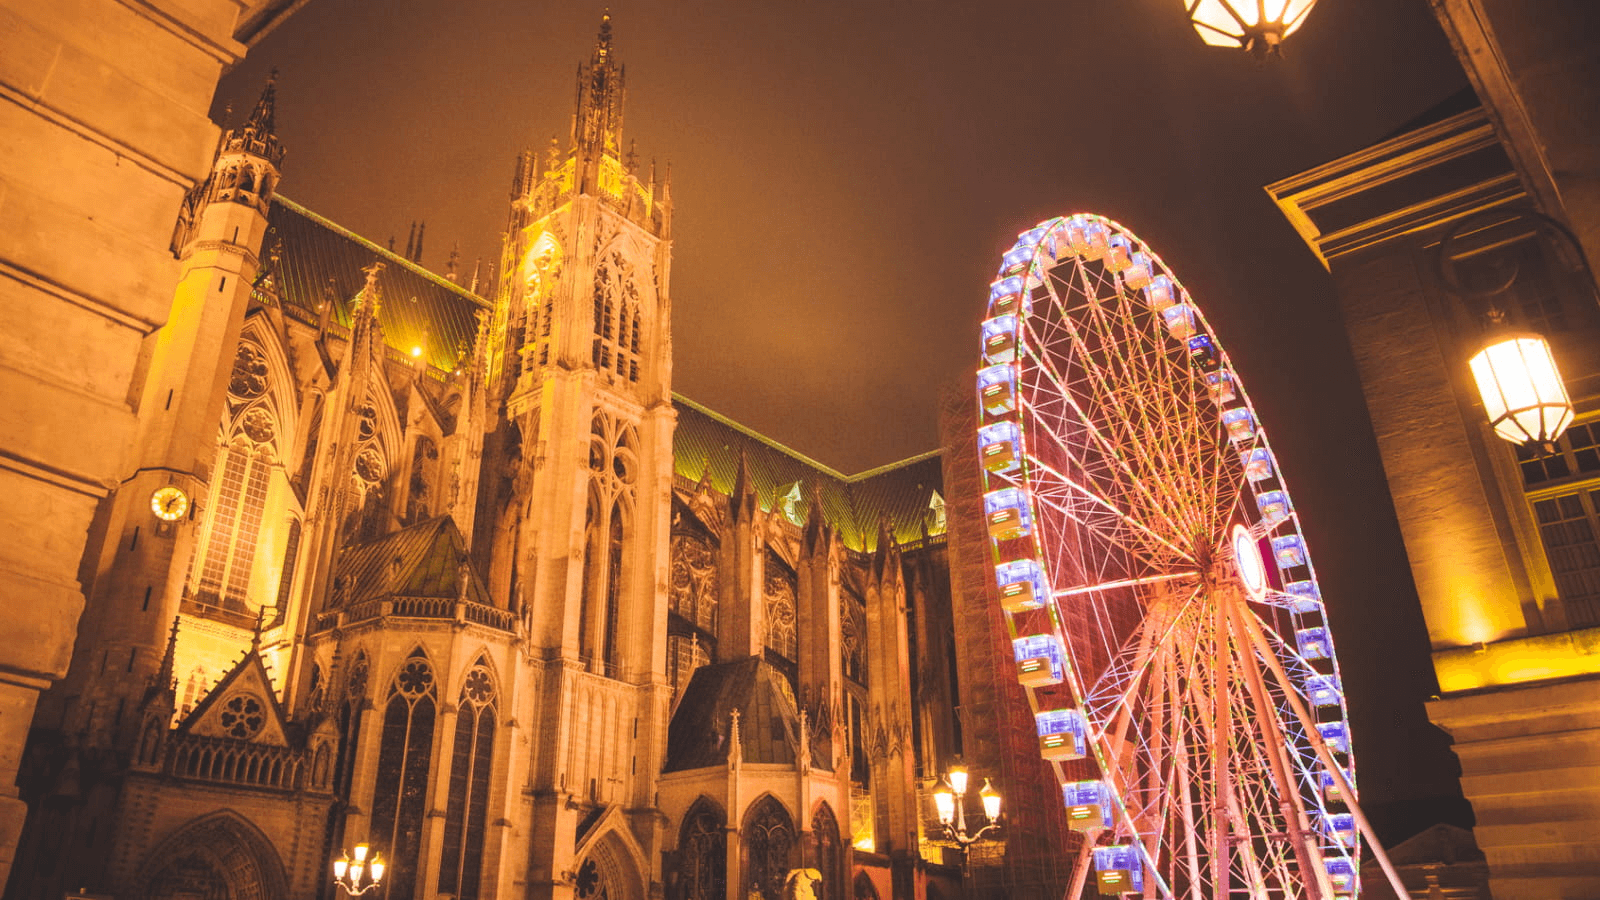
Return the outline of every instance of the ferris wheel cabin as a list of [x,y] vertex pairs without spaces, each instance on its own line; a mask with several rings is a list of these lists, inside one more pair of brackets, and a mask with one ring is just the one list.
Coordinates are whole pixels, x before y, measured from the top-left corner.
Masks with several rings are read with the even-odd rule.
[[1130,844],[1095,848],[1093,852],[1093,860],[1096,871],[1098,892],[1105,896],[1118,896],[1143,892],[1143,867],[1137,848]]
[[1112,823],[1111,798],[1109,788],[1103,781],[1070,782],[1062,786],[1063,797],[1067,810],[1069,827],[1075,831],[1088,832],[1111,827]]

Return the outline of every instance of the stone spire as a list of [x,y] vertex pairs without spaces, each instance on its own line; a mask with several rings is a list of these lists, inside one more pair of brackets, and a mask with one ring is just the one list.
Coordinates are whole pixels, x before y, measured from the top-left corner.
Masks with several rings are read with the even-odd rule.
[[577,93],[577,107],[574,115],[571,142],[582,156],[596,158],[603,152],[615,156],[619,154],[622,136],[625,71],[616,61],[612,47],[611,21],[608,10],[602,18],[596,45],[589,62],[579,66]]
[[259,99],[250,115],[242,126],[228,129],[223,140],[222,153],[246,153],[263,158],[276,167],[281,164],[284,154],[284,149],[275,132],[275,111],[277,70],[273,69],[269,75]]

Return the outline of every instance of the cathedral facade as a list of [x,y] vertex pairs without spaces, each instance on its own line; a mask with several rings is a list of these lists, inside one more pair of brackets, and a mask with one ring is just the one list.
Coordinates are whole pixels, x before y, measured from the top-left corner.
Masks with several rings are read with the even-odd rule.
[[210,175],[185,201],[172,241],[181,269],[169,323],[145,341],[134,377],[137,426],[119,486],[98,509],[80,574],[88,602],[67,676],[41,698],[18,780],[29,814],[5,896],[237,900],[332,896],[331,862],[359,842],[384,856],[386,898],[767,898],[809,888],[824,897],[925,897],[954,889],[924,792],[961,745],[941,456],[936,453],[847,478],[671,392],[671,185],[637,169],[623,143],[624,82],[607,21],[581,77],[568,143],[518,157],[500,276],[489,285],[442,277],[275,194],[284,152],[276,136],[271,83],[246,123],[223,134]]

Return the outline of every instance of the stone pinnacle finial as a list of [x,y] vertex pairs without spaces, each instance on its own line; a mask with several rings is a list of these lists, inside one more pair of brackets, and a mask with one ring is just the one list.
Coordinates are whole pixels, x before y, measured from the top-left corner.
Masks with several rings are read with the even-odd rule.
[[273,134],[275,130],[275,96],[278,71],[275,66],[270,72],[261,95],[245,126],[246,130],[253,130],[257,136],[265,136]]
[[259,608],[255,623],[253,629],[251,647],[251,653],[259,653],[265,621],[266,607],[264,606]]

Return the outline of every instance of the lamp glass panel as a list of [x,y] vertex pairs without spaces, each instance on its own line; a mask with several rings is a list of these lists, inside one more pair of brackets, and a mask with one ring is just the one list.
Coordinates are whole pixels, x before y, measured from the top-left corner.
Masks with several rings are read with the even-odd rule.
[[1556,440],[1572,420],[1572,406],[1547,341],[1538,335],[1519,335],[1506,338],[1484,348],[1469,363],[1492,428],[1504,439],[1517,443],[1533,440],[1547,442]]
[[957,795],[965,795],[968,784],[968,772],[962,767],[956,766],[952,766],[948,774],[948,778],[950,786]]
[[938,816],[941,823],[948,824],[954,819],[954,795],[948,790],[939,790],[934,793],[934,798]]
[[1238,4],[1238,0],[1231,3],[1220,0],[1199,0],[1191,9],[1190,18],[1206,43],[1216,43],[1206,32],[1220,33],[1235,38],[1242,38],[1244,34],[1242,22],[1253,22],[1256,17],[1254,10],[1255,2],[1249,2],[1250,11],[1248,15],[1235,15],[1231,7]]
[[1002,798],[998,793],[992,792],[982,793],[982,799],[985,815],[990,819],[994,819],[998,817],[1000,813]]

